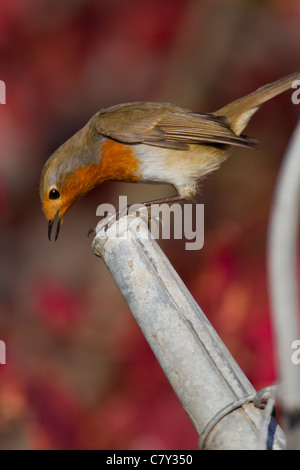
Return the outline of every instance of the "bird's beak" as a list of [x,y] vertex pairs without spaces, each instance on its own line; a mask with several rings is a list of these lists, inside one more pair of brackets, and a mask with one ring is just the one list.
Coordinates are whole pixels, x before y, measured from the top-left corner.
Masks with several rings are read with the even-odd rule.
[[59,234],[61,223],[61,219],[59,213],[59,211],[57,211],[54,218],[49,220],[48,229],[48,237],[50,242],[51,240],[51,235],[53,226],[56,222],[57,226],[56,224],[55,242],[57,239]]

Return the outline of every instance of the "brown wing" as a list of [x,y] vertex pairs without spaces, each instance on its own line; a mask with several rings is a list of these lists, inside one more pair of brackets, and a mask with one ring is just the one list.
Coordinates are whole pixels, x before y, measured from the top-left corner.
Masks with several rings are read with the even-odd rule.
[[146,102],[122,104],[100,111],[96,116],[95,126],[98,132],[117,141],[127,143],[144,143],[149,145],[179,149],[189,149],[189,144],[226,144],[251,147],[257,147],[257,141],[251,138],[236,135],[230,128],[228,119],[224,116],[216,116],[212,114],[201,114],[170,104]]

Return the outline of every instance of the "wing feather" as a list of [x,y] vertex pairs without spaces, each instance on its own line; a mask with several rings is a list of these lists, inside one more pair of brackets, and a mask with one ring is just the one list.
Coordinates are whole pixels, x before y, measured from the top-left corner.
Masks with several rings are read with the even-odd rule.
[[198,144],[226,144],[250,147],[257,147],[257,140],[241,135],[236,135],[230,127],[229,120],[224,116],[217,116],[213,114],[201,114],[167,103],[140,102],[118,105],[98,112],[96,116],[96,128],[99,133],[105,136],[121,142],[133,144],[140,143],[183,150],[189,150],[189,145]]

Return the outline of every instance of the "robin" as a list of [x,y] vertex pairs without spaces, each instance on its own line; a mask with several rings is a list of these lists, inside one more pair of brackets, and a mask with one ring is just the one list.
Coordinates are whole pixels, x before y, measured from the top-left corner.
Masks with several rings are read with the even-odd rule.
[[203,114],[168,103],[144,102],[121,104],[97,112],[86,125],[56,150],[50,157],[43,168],[40,181],[40,194],[43,210],[49,222],[48,235],[50,241],[53,226],[56,222],[56,240],[65,214],[72,205],[89,191],[103,182],[109,180],[128,182],[143,182],[168,183],[174,186],[177,192],[175,196],[145,203],[148,205],[185,199],[195,196],[199,179],[218,168],[223,161],[227,159],[233,146],[258,148],[257,141],[242,134],[250,119],[263,103],[292,87],[293,81],[300,78],[299,72],[262,87],[250,94],[233,102],[217,111],[209,114]]

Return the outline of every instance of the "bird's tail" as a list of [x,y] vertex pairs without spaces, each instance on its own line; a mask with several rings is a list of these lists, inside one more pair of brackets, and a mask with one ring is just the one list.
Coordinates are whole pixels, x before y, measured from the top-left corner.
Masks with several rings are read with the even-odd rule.
[[275,82],[266,85],[253,92],[248,95],[233,102],[214,113],[216,115],[225,115],[230,121],[230,128],[238,135],[240,135],[247,125],[252,116],[260,107],[263,104],[267,101],[292,87],[293,82],[298,79],[300,79],[300,72],[296,72]]

